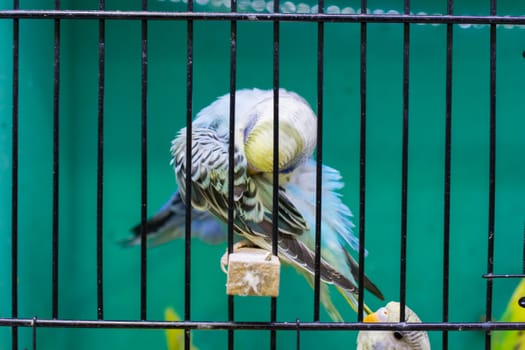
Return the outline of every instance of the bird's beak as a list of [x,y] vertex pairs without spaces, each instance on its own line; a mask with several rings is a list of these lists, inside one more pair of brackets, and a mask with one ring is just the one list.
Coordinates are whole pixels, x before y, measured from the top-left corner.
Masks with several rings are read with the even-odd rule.
[[377,315],[377,312],[370,314],[366,316],[363,320],[363,322],[368,323],[376,323],[380,322],[380,321]]

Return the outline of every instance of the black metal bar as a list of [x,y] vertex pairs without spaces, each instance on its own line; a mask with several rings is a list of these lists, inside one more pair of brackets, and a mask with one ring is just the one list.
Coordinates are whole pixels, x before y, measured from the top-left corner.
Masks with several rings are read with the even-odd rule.
[[[410,23],[404,23],[403,28],[403,114],[402,137],[402,166],[401,221],[401,242],[400,265],[400,321],[405,320],[406,292],[406,269],[407,263],[406,259],[407,249],[407,203],[408,181],[408,157],[409,129],[409,61],[410,39]],[[410,0],[404,0],[404,10],[405,14],[410,13]]]
[[[234,161],[235,139],[235,124],[236,88],[237,48],[237,23],[234,19],[230,25],[230,100],[229,141],[229,157],[228,190],[228,201],[229,205],[228,210],[228,254],[233,253],[234,237],[234,188],[233,184],[234,178]],[[234,295],[228,295],[228,321],[234,322]],[[228,330],[228,350],[234,350],[234,330]],[[237,4],[236,0],[232,0],[231,5],[231,12],[237,12]]]
[[[445,97],[446,101],[445,112],[445,148],[444,181],[444,228],[443,269],[442,304],[442,322],[448,322],[449,304],[449,283],[450,261],[450,195],[451,185],[450,181],[451,177],[451,141],[452,119],[452,68],[453,32],[453,28],[452,24],[447,24],[446,45],[446,78]],[[444,331],[442,334],[442,346],[443,350],[448,350],[448,332]],[[447,5],[447,15],[453,15],[453,0],[448,0]]]
[[522,259],[522,274],[525,274],[525,226],[524,224],[523,235],[523,242]]
[[[360,24],[361,28],[360,37],[360,151],[360,173],[359,177],[360,181],[359,198],[359,250],[358,261],[359,265],[358,284],[359,288],[358,293],[358,313],[357,318],[358,322],[362,322],[364,309],[364,294],[365,246],[365,212],[366,208],[365,204],[366,198],[366,118],[367,112],[366,107],[367,59],[367,24],[364,22]],[[361,0],[361,9],[367,9],[367,0]]]
[[[11,200],[12,204],[11,208],[11,303],[11,315],[14,319],[18,317],[18,189],[19,191],[18,180],[19,146],[19,19],[13,19],[13,69],[12,73],[13,77],[12,92],[12,161]],[[18,350],[18,328],[13,324],[11,333],[12,343],[12,350]],[[19,9],[19,0],[13,0],[13,9]]]
[[471,16],[461,15],[457,16],[441,15],[381,14],[302,14],[280,13],[245,13],[211,12],[167,12],[145,11],[116,11],[56,10],[0,10],[0,19],[4,18],[63,19],[92,19],[96,20],[105,19],[140,20],[146,19],[151,20],[224,20],[229,21],[233,19],[243,21],[275,21],[334,22],[377,23],[410,23],[433,24],[512,24],[521,25],[525,24],[525,16]]
[[[141,25],[142,42],[141,55],[141,249],[140,253],[141,255],[140,306],[140,314],[141,320],[147,320],[147,235],[146,231],[147,213],[147,192],[148,194],[147,177],[148,173],[147,168],[147,142],[148,138],[147,129],[147,124],[148,117],[147,113],[148,89],[148,24],[147,20],[142,20]],[[147,11],[147,0],[142,0],[142,10]]]
[[[489,208],[488,215],[488,235],[487,239],[488,243],[487,254],[487,274],[492,274],[494,270],[494,248],[495,234],[494,230],[495,226],[495,202],[496,180],[496,25],[491,24],[490,29],[490,64],[489,68],[490,88],[489,96],[490,102],[489,111],[490,109],[489,162],[489,193],[488,204]],[[486,312],[485,316],[487,320],[492,320],[493,279],[488,279],[486,287]],[[485,349],[491,350],[491,336],[490,332],[485,332]],[[496,15],[496,0],[490,0],[490,15]]]
[[[278,256],[278,236],[279,224],[278,220],[279,202],[279,130],[279,41],[280,25],[279,21],[273,21],[273,91],[274,111],[273,146],[273,191],[272,212],[272,254]],[[277,314],[277,299],[271,296],[270,307],[270,322],[276,322]],[[275,330],[270,330],[270,350],[276,349],[276,334]],[[274,13],[279,13],[279,0],[274,0],[273,9]]]
[[[313,321],[320,321],[320,279],[321,249],[321,234],[322,212],[322,173],[323,119],[323,101],[324,61],[324,23],[318,22],[317,63],[317,137],[316,168],[316,191],[315,230],[315,254],[314,289],[314,304]],[[318,13],[324,13],[324,0],[318,0]]]
[[37,346],[37,329],[36,324],[37,318],[35,315],[32,320],[32,349],[35,350],[36,350]]
[[300,324],[301,324],[299,319],[297,317],[296,322],[297,327],[296,334],[296,350],[300,350],[300,334],[301,328]]
[[[98,82],[98,123],[97,162],[97,204],[96,223],[97,239],[96,244],[97,248],[97,315],[98,319],[103,319],[103,180],[104,158],[104,98],[105,76],[105,20],[100,18],[99,23],[98,61],[99,65]],[[105,8],[105,4],[104,0],[100,0],[99,5],[101,11]]]
[[294,322],[220,322],[198,321],[163,321],[115,320],[83,320],[41,319],[35,320],[31,318],[0,318],[0,327],[31,327],[35,326],[41,328],[81,328],[112,329],[187,329],[204,331],[211,330],[226,330],[233,329],[237,331],[246,330],[266,330],[292,331],[296,332],[298,328],[302,331],[325,331],[389,330],[406,331],[415,330],[438,331],[491,331],[514,330],[525,330],[525,322],[449,322],[401,323],[397,322],[391,323],[367,323],[343,322],[339,323],[329,322],[302,322],[298,325]]
[[483,274],[482,277],[486,279],[494,279],[501,278],[505,279],[514,278],[525,278],[525,274],[497,274],[491,273],[489,274]]
[[[186,208],[192,208],[191,200],[192,186],[191,172],[192,164],[192,125],[193,103],[193,20],[187,20],[187,67],[186,88],[187,92],[186,101],[186,138],[187,142],[186,147],[186,176],[185,180],[186,194]],[[186,210],[185,221],[185,303],[184,320],[187,321],[191,320],[191,223],[192,219],[191,214],[191,210]],[[189,328],[184,328],[184,350],[190,350],[191,346],[191,332]],[[188,0],[188,11],[193,12],[193,0]]]
[[[279,195],[278,188],[279,172],[278,174],[279,164],[278,158],[279,154],[279,83],[279,48],[280,24],[277,20],[273,22],[273,95],[274,101],[273,110],[274,114],[273,145],[273,181],[274,185],[273,190],[273,214],[272,221],[273,225],[272,230],[272,253],[277,256],[278,253],[278,242],[277,238],[278,230],[278,201]],[[278,14],[279,11],[279,1],[275,0],[273,11]]]
[[[54,74],[53,97],[53,154],[52,205],[52,318],[58,318],[58,303],[59,299],[58,294],[58,270],[59,238],[59,119],[60,113],[59,106],[60,84],[60,20],[55,18],[54,23]],[[55,0],[55,8],[60,9],[60,0]]]

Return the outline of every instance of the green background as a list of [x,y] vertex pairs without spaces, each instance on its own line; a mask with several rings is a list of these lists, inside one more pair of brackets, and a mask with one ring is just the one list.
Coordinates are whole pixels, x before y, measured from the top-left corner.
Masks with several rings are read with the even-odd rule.
[[[96,282],[96,193],[98,22],[94,20],[62,20],[61,25],[60,128],[59,319],[97,319]],[[482,322],[485,310],[486,281],[481,277],[487,266],[489,138],[489,27],[454,28],[452,128],[452,157],[450,267],[450,322]],[[122,248],[118,243],[140,219],[141,21],[107,20],[106,25],[104,189],[104,318],[134,320],[140,317],[140,248]],[[410,68],[407,282],[407,303],[427,322],[442,322],[442,287],[446,26],[411,25]],[[53,73],[53,20],[20,20],[19,317],[51,318],[51,244]],[[368,28],[367,113],[366,271],[389,300],[399,300],[401,180],[403,24],[369,24]],[[521,273],[525,211],[525,57],[525,27],[497,28],[497,132],[495,272]],[[148,24],[148,212],[152,215],[176,187],[169,161],[169,142],[185,123],[186,97],[186,23],[181,21],[153,21]],[[325,28],[324,125],[323,162],[340,170],[346,185],[342,191],[345,203],[359,216],[359,117],[360,25],[356,23],[326,23]],[[11,203],[12,19],[0,20],[0,230],[0,317],[11,316]],[[229,90],[230,24],[226,21],[194,22],[194,113]],[[316,108],[317,23],[281,23],[280,48],[280,85],[303,96]],[[184,240],[148,250],[148,320],[162,320],[165,307],[172,306],[182,315],[184,308]],[[195,239],[192,244],[192,320],[227,320],[225,276],[218,267],[225,245],[208,246]],[[38,349],[165,349],[163,330],[140,330],[38,329]],[[238,22],[237,88],[272,87],[272,22]],[[278,306],[278,321],[313,320],[313,291],[293,269],[283,268]],[[302,332],[301,349],[354,349],[356,332]],[[235,298],[235,320],[269,321],[269,298],[239,298]],[[239,331],[235,333],[235,349],[268,348],[268,331]],[[226,331],[196,331],[193,340],[200,349],[219,349],[227,347]],[[482,348],[485,334],[478,332],[450,332],[450,349]],[[499,316],[518,281],[497,279],[494,283],[494,315]],[[455,1],[455,14],[488,15],[489,1]],[[412,12],[446,13],[445,1],[412,1]],[[510,0],[498,2],[498,15],[525,15],[524,5]],[[181,3],[149,1],[150,10],[180,11],[186,7]],[[107,9],[140,10],[140,1],[107,1]],[[295,332],[277,332],[278,348],[294,348]],[[63,1],[62,8],[98,9],[98,1]],[[368,1],[369,9],[402,9],[402,2]],[[356,316],[339,296],[333,295],[346,321],[356,321]],[[0,327],[0,349],[10,349],[10,329]],[[20,349],[31,347],[31,330],[21,328]],[[22,1],[21,8],[52,8],[52,2]],[[441,349],[441,333],[430,332],[433,348]],[[374,310],[384,303],[367,294],[366,301]],[[211,11],[213,6],[196,6],[196,10]],[[2,1],[1,9],[11,9],[11,2]],[[358,1],[343,5],[359,8]],[[329,320],[323,310],[322,320]]]

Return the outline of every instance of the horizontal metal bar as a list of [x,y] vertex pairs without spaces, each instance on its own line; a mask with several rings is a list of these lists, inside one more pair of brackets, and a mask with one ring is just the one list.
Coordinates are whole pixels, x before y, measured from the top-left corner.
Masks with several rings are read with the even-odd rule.
[[0,10],[0,18],[39,19],[116,19],[139,20],[230,20],[253,21],[272,21],[276,20],[285,21],[339,22],[396,23],[447,24],[512,24],[525,25],[525,16],[466,16],[444,15],[366,14],[322,14],[318,13],[312,14],[268,13],[241,13],[219,12],[165,12],[143,11],[113,11],[95,10],[91,11],[79,10]]
[[525,274],[483,274],[482,277],[487,279],[506,278],[525,278]]
[[123,328],[146,329],[180,329],[203,330],[284,330],[297,331],[298,329],[311,331],[320,330],[332,330],[336,331],[353,330],[394,330],[401,331],[416,330],[439,331],[445,330],[454,331],[485,331],[508,330],[525,330],[525,322],[486,322],[458,323],[454,322],[406,323],[340,323],[308,322],[302,323],[298,321],[292,322],[215,322],[179,321],[175,322],[159,321],[128,321],[106,320],[67,320],[27,318],[0,318],[0,326],[13,327],[11,326],[26,327],[61,328]]

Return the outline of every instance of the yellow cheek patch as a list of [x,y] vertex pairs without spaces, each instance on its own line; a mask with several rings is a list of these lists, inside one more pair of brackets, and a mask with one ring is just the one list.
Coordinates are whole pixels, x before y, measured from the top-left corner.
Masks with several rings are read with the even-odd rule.
[[[251,131],[250,135],[246,138],[244,147],[247,160],[252,173],[263,172],[273,172],[273,120],[268,122],[260,123]],[[302,137],[294,126],[287,123],[281,123],[279,130],[279,172],[286,168],[295,161],[297,157],[303,155],[304,149],[304,143]]]
[[253,172],[271,172],[273,169],[273,127],[268,127],[258,126],[252,131],[245,141],[245,152],[248,163]]

